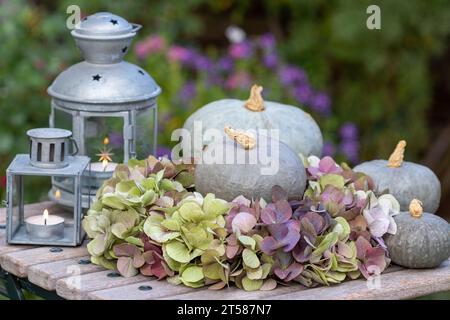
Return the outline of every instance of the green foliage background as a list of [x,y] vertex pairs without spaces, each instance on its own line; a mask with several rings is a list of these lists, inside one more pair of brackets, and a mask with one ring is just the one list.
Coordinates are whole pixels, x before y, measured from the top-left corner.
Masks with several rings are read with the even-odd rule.
[[[308,1],[288,0],[272,1],[202,0],[180,1],[87,1],[33,1],[2,1],[0,9],[0,127],[0,172],[4,172],[15,153],[26,152],[27,138],[24,132],[29,128],[47,126],[50,100],[45,90],[57,74],[81,58],[65,25],[67,5],[78,4],[86,15],[99,11],[111,11],[144,26],[138,35],[139,40],[150,34],[158,33],[170,41],[201,48],[213,57],[219,48],[227,46],[223,31],[230,24],[240,25],[250,36],[271,31],[277,36],[280,52],[284,59],[305,69],[313,86],[330,93],[332,99],[333,117],[319,122],[327,140],[336,141],[338,127],[345,121],[353,121],[360,127],[361,159],[387,157],[398,139],[403,138],[410,142],[406,156],[413,161],[425,150],[430,139],[425,117],[429,109],[433,84],[430,73],[430,60],[441,54],[448,45],[450,29],[450,7],[445,0],[422,1],[322,0]],[[157,58],[150,57],[143,66],[165,90],[160,100],[161,112],[171,110],[169,124],[161,135],[160,142],[165,144],[170,130],[182,124],[186,116],[195,108],[226,95],[224,91],[200,89],[190,108],[175,112],[174,97],[189,75]],[[381,6],[382,30],[368,30],[366,26],[366,8],[373,3]],[[271,94],[270,99],[290,102],[279,90]],[[271,74],[260,74],[266,81],[270,81]],[[130,54],[125,59],[140,63]],[[236,95],[244,99],[245,93],[237,91]],[[4,196],[4,187],[0,192]]]

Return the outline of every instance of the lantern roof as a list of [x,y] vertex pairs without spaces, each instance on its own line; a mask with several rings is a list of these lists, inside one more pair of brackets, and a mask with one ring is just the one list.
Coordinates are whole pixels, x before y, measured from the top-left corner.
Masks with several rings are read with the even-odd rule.
[[133,64],[123,61],[119,63],[109,64],[94,64],[83,61],[70,67],[58,75],[47,91],[49,95],[56,99],[65,102],[70,102],[70,108],[78,110],[105,111],[117,111],[128,110],[131,108],[140,108],[144,106],[141,102],[157,97],[160,93],[161,89],[156,83],[154,79],[143,69]]
[[71,32],[74,37],[82,38],[97,39],[113,38],[133,36],[137,30],[141,28],[139,24],[130,23],[123,18],[109,12],[100,12],[86,17],[79,22]]

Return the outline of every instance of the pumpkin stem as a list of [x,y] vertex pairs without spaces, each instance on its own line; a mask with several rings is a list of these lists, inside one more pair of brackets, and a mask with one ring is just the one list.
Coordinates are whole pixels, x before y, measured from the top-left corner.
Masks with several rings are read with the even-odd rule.
[[392,154],[390,156],[388,162],[388,167],[395,168],[397,168],[401,166],[403,162],[404,157],[404,153],[406,145],[406,141],[404,140],[400,140]]
[[251,135],[243,132],[239,130],[236,130],[230,127],[231,126],[226,126],[224,129],[225,133],[232,139],[236,141],[239,144],[246,149],[251,149],[255,147],[256,143],[256,142],[255,138]]
[[422,203],[421,201],[417,199],[413,199],[410,203],[409,208],[410,215],[415,218],[420,218],[423,214],[423,210]]
[[263,89],[263,87],[255,84],[251,88],[250,95],[249,99],[245,102],[245,107],[250,110],[252,111],[259,112],[264,110],[264,101],[261,94]]

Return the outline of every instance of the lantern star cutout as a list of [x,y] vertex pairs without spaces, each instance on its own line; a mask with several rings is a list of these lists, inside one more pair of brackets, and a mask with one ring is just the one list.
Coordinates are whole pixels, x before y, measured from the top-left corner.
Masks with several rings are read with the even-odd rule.
[[103,141],[104,147],[100,149],[100,153],[96,154],[96,155],[100,157],[99,160],[101,162],[105,161],[110,162],[112,162],[112,160],[111,156],[115,154],[111,153],[111,149],[106,147],[109,143],[109,138],[107,137],[105,137]]
[[111,156],[115,154],[113,153],[111,153],[111,149],[110,149],[105,146],[101,149],[100,149],[98,154],[95,155],[99,156],[99,161],[101,162],[105,161],[112,162],[112,160]]
[[117,20],[113,19],[110,20],[110,21],[113,25],[117,25],[118,24]]
[[97,74],[93,76],[92,75],[92,79],[95,81],[99,81],[102,77],[98,74]]

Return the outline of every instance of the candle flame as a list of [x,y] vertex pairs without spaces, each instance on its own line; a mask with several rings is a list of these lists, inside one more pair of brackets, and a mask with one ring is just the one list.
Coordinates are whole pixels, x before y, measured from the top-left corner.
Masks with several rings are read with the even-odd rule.
[[44,221],[44,225],[47,225],[47,221],[49,216],[49,213],[47,209],[45,209],[43,213]]
[[108,137],[106,136],[103,141],[104,146],[105,145],[108,145],[109,143],[110,142]]
[[58,188],[55,193],[55,197],[58,201],[61,197],[61,192]]

